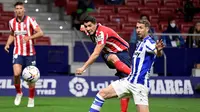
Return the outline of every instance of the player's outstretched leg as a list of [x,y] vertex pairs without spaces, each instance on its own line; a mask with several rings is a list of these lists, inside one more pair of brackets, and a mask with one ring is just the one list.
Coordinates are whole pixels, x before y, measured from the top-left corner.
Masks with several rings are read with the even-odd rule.
[[89,112],[100,112],[101,109],[106,99],[112,98],[117,96],[117,95],[113,87],[112,86],[112,85],[107,86],[109,87],[100,90],[97,94],[90,108]]
[[128,75],[129,75],[131,71],[130,67],[129,67],[123,62],[118,58],[116,54],[110,54],[107,59],[107,61],[111,61],[114,65],[117,70],[118,71],[122,72]]
[[123,98],[120,100],[121,108],[121,112],[127,112],[129,100],[129,98]]
[[119,61],[114,62],[115,67],[117,70],[122,72],[128,75],[130,74],[131,70],[127,65],[122,62],[123,61],[117,60]]
[[35,89],[35,83],[29,83],[29,96],[28,103],[27,107],[34,107],[35,106],[34,103]]
[[15,64],[13,65],[14,73],[14,85],[17,93],[15,98],[14,103],[16,106],[20,105],[22,96],[23,96],[23,94],[21,90],[20,81],[21,67],[21,65],[19,64]]

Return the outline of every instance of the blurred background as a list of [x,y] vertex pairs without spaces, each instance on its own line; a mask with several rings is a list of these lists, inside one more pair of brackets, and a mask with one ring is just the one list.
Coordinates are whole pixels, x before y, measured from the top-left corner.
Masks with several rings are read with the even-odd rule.
[[[153,88],[150,94],[158,95],[162,94],[162,89],[164,95],[171,96],[178,95],[188,95],[191,97],[198,97],[199,93],[200,59],[200,0],[22,0],[25,4],[26,14],[36,19],[41,28],[44,32],[44,37],[35,40],[37,56],[37,66],[40,70],[42,78],[41,79],[38,87],[40,90],[50,88],[54,90],[54,92],[46,92],[46,95],[77,96],[94,96],[99,89],[108,85],[113,80],[117,79],[114,75],[116,71],[108,68],[104,63],[101,57],[98,58],[94,64],[89,67],[83,75],[85,77],[74,77],[75,69],[83,65],[93,51],[94,45],[89,38],[82,32],[80,30],[81,17],[87,14],[94,16],[98,22],[113,29],[130,44],[130,55],[132,56],[138,38],[135,31],[135,26],[138,19],[148,19],[151,23],[151,29],[149,33],[155,40],[162,39],[167,47],[164,49],[165,55],[157,59],[151,71],[152,80],[151,80]],[[15,17],[13,4],[19,0],[0,0],[0,68],[2,69],[0,75],[0,88],[5,90],[0,92],[0,95],[12,95],[8,89],[12,89],[14,92],[12,78],[13,74],[12,67],[12,52],[7,54],[3,49],[9,35],[8,21],[14,17]],[[88,89],[87,93],[77,93],[73,90],[69,91],[71,88],[75,88],[78,92],[84,88]],[[38,92],[37,90],[37,95],[45,95]],[[74,86],[77,82],[81,84],[77,86]],[[67,89],[65,89],[66,95],[62,89],[66,87]]]

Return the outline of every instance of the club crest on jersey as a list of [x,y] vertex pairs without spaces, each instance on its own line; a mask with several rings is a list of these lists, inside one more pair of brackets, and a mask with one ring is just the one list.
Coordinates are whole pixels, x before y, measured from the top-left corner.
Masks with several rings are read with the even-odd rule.
[[17,36],[22,35],[26,35],[27,33],[27,31],[14,31],[14,34]]

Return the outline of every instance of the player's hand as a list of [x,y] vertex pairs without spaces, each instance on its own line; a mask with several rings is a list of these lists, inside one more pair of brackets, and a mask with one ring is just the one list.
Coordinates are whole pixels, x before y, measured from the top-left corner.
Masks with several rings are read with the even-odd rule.
[[75,74],[80,75],[85,71],[85,69],[81,67],[82,68],[78,68],[77,67],[76,72]]
[[9,45],[5,45],[4,49],[8,54],[9,52],[10,45],[9,47]]
[[85,32],[86,30],[84,26],[85,25],[81,25],[80,27],[80,31]]
[[161,40],[157,40],[156,45],[156,47],[157,51],[161,51],[165,46],[162,40],[161,38]]
[[25,36],[23,39],[24,43],[29,42],[27,41],[31,40],[31,37],[29,36]]

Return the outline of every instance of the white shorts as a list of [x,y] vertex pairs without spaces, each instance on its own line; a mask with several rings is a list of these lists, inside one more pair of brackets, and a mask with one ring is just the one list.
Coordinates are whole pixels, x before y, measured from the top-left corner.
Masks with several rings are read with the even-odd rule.
[[111,83],[111,84],[118,96],[118,98],[121,98],[131,96],[133,97],[135,104],[144,105],[148,105],[148,88],[146,86],[139,84],[132,84],[129,82],[128,82],[126,78],[122,78],[124,79],[117,80]]

